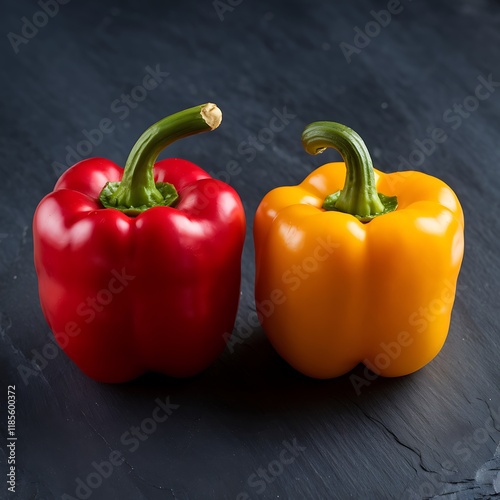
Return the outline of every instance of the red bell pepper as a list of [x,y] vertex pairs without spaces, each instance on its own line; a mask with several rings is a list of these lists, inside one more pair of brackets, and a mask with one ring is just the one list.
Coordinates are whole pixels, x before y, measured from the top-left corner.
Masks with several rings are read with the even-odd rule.
[[44,315],[58,342],[70,358],[90,377],[101,382],[121,382],[130,380],[147,371],[154,371],[177,377],[191,376],[208,367],[225,347],[225,342],[234,325],[240,293],[241,258],[245,232],[245,216],[240,198],[230,186],[214,178],[194,164],[182,159],[169,159],[155,162],[161,150],[177,139],[216,128],[222,120],[221,110],[212,104],[205,104],[172,115],[151,126],[140,138],[131,151],[124,170],[107,159],[93,158],[79,162],[61,176],[52,192],[41,201],[36,210],[33,223],[35,267],[38,275],[40,299]]

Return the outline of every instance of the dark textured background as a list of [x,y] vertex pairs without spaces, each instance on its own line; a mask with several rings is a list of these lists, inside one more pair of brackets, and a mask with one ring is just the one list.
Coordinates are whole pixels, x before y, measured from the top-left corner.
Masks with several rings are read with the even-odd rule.
[[[220,20],[211,1],[70,1],[15,53],[7,33],[20,34],[24,15],[30,20],[40,8],[36,1],[4,1],[1,16],[0,173],[0,383],[0,498],[6,498],[6,385],[17,385],[17,491],[10,499],[60,499],[65,492],[76,498],[77,478],[85,479],[115,449],[127,460],[91,491],[90,499],[230,499],[245,491],[252,498],[487,498],[500,488],[500,388],[499,292],[500,86],[454,129],[443,120],[447,111],[473,93],[481,75],[500,81],[500,2],[491,0],[402,1],[403,10],[347,64],[338,44],[353,41],[356,25],[362,29],[372,18],[369,10],[386,8],[387,1],[242,1]],[[162,155],[185,157],[220,176],[233,159],[242,169],[229,180],[242,196],[248,216],[248,233],[243,259],[242,297],[237,323],[246,324],[254,309],[253,290],[254,265],[251,233],[253,213],[265,192],[278,185],[297,183],[316,166],[337,156],[311,158],[302,149],[299,136],[306,122],[324,119],[345,123],[363,135],[377,168],[388,171],[405,168],[400,163],[433,128],[445,128],[449,138],[427,157],[421,169],[443,179],[457,192],[466,216],[466,250],[449,337],[440,355],[419,373],[400,379],[376,379],[357,396],[349,375],[330,381],[313,381],[299,375],[278,358],[260,329],[254,329],[248,339],[227,350],[209,370],[188,381],[149,375],[126,385],[101,385],[86,378],[61,351],[24,381],[20,374],[52,339],[39,307],[32,251],[31,220],[37,203],[52,187],[66,164],[67,148],[75,148],[103,118],[110,118],[114,127],[89,154],[107,157],[122,165],[133,142],[148,125],[165,115],[205,101],[215,101],[224,111],[224,122],[218,131],[178,142]],[[170,74],[124,117],[111,104],[141,83],[150,65]],[[134,451],[125,434],[152,415],[157,397],[180,406]],[[242,143],[269,125],[274,108],[296,116],[256,155],[242,154]],[[304,448],[291,464],[277,465],[285,440]],[[254,474],[270,465],[278,476],[256,484]]]

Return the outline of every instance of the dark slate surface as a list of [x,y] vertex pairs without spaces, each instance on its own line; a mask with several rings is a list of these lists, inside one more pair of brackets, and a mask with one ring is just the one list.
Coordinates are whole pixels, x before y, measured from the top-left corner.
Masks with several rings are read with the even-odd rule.
[[[37,2],[5,2],[0,19],[1,46],[0,147],[1,154],[0,273],[0,426],[1,498],[41,499],[66,498],[116,499],[233,499],[245,491],[249,498],[441,498],[446,499],[491,498],[500,488],[500,353],[498,300],[500,289],[498,193],[500,189],[500,85],[494,82],[488,96],[471,113],[455,108],[475,92],[481,76],[500,83],[500,2],[491,0],[401,1],[391,22],[381,29],[372,23],[368,27],[373,37],[346,62],[340,42],[353,43],[356,26],[363,30],[375,11],[396,5],[390,2],[223,1],[229,8],[221,21],[211,0],[195,2],[72,1],[59,6],[57,14],[45,20]],[[149,375],[124,385],[103,385],[87,379],[64,354],[54,349],[38,301],[32,249],[31,222],[36,203],[52,188],[60,172],[77,159],[67,157],[69,149],[80,149],[83,155],[108,157],[121,165],[137,136],[150,124],[166,114],[206,101],[214,101],[224,110],[224,125],[216,132],[174,144],[167,155],[189,158],[225,180],[231,160],[242,169],[228,180],[242,195],[250,224],[243,259],[242,297],[238,317],[240,342],[229,348],[209,370],[188,381]],[[466,251],[449,338],[438,358],[420,372],[402,379],[375,379],[357,395],[350,375],[331,381],[313,381],[299,375],[279,359],[258,327],[243,328],[254,319],[252,230],[253,213],[265,192],[278,185],[296,183],[327,158],[310,158],[302,149],[299,138],[304,124],[322,119],[344,122],[363,135],[378,168],[389,171],[406,168],[403,160],[436,128],[444,128],[448,139],[428,154],[421,169],[447,181],[459,195],[466,215]],[[6,392],[9,384],[17,386],[17,493],[8,494],[6,480]],[[268,126],[274,112],[293,114],[284,130],[252,154],[244,143]],[[107,117],[114,128],[87,152],[80,142]],[[158,403],[167,399],[177,407],[155,430],[150,419]],[[149,67],[161,71],[158,87],[144,94],[139,88]],[[37,351],[53,357],[24,381],[19,370],[29,368]],[[8,33],[22,34],[24,17],[43,25],[23,43]],[[93,464],[108,461],[116,449],[126,461],[98,475]],[[121,95],[131,93],[139,98],[124,106]],[[77,489],[78,481],[90,481],[92,490]],[[146,434],[132,435],[141,425]],[[353,373],[363,377],[361,366]]]

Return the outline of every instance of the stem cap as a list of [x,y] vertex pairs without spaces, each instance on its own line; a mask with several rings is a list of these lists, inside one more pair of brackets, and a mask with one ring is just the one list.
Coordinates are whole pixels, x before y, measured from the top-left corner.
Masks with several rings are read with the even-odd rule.
[[122,182],[108,182],[104,187],[99,197],[101,204],[106,208],[113,208],[119,210],[128,215],[136,215],[150,208],[158,206],[172,206],[178,198],[178,193],[172,184],[164,182],[154,183],[154,165],[161,151],[176,140],[192,135],[212,130],[218,127],[222,120],[222,112],[214,103],[207,103],[187,109],[166,117],[151,126],[142,134],[133,147],[126,162]]
[[334,122],[323,121],[310,123],[304,130],[302,136],[302,143],[307,152],[314,155],[321,153],[330,147],[338,150],[344,160],[346,167],[346,179],[343,189],[327,196],[324,201],[323,208],[328,211],[338,211],[350,214],[365,224],[376,217],[393,211],[397,209],[397,197],[388,196],[377,192],[372,161],[365,144],[361,138],[355,131],[344,125]]

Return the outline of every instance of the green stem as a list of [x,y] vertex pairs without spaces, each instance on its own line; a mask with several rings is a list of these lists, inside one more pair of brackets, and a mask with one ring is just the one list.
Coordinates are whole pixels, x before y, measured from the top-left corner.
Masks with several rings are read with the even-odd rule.
[[372,161],[366,146],[360,136],[350,128],[335,122],[322,121],[309,124],[304,130],[302,137],[303,146],[307,152],[314,155],[322,152],[327,148],[331,147],[339,151],[344,160],[346,167],[346,177],[343,189],[327,196],[322,207],[326,210],[333,210],[351,214],[363,222],[367,222],[377,216],[393,211],[397,208],[397,197],[389,197],[377,192],[375,181]]
[[108,182],[101,192],[99,199],[104,207],[117,209],[129,215],[135,215],[155,206],[169,206],[173,204],[178,196],[174,186],[168,183],[154,183],[154,165],[161,151],[176,140],[195,134],[212,130],[218,127],[222,119],[222,113],[216,105],[211,103],[207,103],[187,109],[164,118],[151,126],[143,133],[133,147],[126,162],[122,182]]

